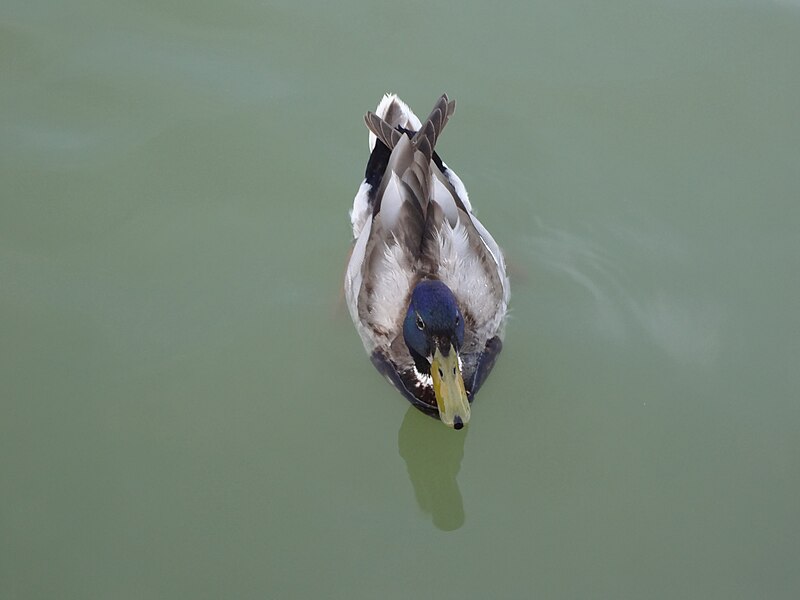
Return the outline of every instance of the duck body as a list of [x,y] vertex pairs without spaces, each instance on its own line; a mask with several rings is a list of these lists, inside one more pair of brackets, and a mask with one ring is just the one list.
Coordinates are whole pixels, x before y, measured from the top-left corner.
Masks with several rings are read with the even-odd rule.
[[494,239],[474,215],[464,184],[435,151],[436,141],[455,110],[455,103],[442,95],[428,118],[423,122],[394,94],[384,96],[374,113],[366,113],[371,152],[364,178],[355,197],[351,214],[354,244],[345,278],[345,293],[349,312],[373,364],[415,407],[459,430],[470,418],[470,403],[493,367],[501,348],[510,291],[503,255]]

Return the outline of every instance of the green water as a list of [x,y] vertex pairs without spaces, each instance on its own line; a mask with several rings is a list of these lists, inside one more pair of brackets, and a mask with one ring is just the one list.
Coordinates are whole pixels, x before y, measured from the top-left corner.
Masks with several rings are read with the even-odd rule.
[[[0,13],[0,597],[5,599],[246,598],[589,598],[794,599],[800,592],[800,71],[800,2],[784,1],[536,2],[508,4],[224,2],[6,1]],[[397,91],[423,114],[445,90],[460,103],[438,149],[465,181],[479,216],[506,251],[512,278],[512,310],[504,352],[476,402],[466,431],[452,432],[414,410],[372,369],[340,297],[350,233],[347,215],[368,155],[362,116],[387,91]]]

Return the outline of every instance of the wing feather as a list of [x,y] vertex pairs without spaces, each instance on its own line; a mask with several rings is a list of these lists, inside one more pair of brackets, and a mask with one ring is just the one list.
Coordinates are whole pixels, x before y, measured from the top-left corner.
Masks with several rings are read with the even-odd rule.
[[361,218],[365,223],[360,229],[347,277],[348,304],[368,351],[391,348],[400,334],[410,292],[421,277],[440,278],[453,292],[469,324],[464,353],[477,361],[485,349],[488,341],[500,335],[508,303],[509,289],[502,253],[493,238],[471,211],[471,205],[461,179],[444,164],[435,152],[436,143],[455,109],[455,102],[442,94],[426,119],[421,123],[404,103],[393,95],[384,97],[375,113],[368,112],[364,120],[370,132],[384,146],[371,145],[375,150],[390,153],[380,180],[375,181],[369,191],[371,214],[364,214],[365,200],[358,198]]

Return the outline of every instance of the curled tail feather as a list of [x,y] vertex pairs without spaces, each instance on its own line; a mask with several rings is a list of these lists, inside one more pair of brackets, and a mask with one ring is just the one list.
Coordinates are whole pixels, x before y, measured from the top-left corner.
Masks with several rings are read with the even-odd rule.
[[391,151],[399,141],[403,134],[398,130],[388,123],[382,118],[369,110],[365,116],[365,123],[368,129]]
[[411,143],[430,160],[437,141],[448,121],[455,111],[455,101],[448,98],[444,93],[439,99],[420,129],[414,136]]
[[[412,138],[412,145],[424,155],[429,161],[432,157],[433,150],[437,141],[448,121],[455,111],[455,101],[448,98],[444,93],[438,100],[430,114]],[[394,149],[403,134],[398,128],[374,112],[368,111],[365,117],[365,123],[369,130],[390,150]],[[392,114],[392,104],[386,109],[386,117],[393,121],[397,119]]]

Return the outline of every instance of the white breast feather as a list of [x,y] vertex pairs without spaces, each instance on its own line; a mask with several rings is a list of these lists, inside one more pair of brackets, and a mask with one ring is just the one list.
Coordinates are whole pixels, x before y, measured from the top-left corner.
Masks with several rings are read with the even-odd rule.
[[370,272],[370,295],[365,299],[359,295],[363,285],[362,266],[364,262],[367,243],[373,221],[369,217],[355,245],[348,268],[345,290],[348,308],[368,353],[372,352],[376,346],[390,343],[394,333],[400,329],[410,291],[410,282],[407,275],[411,270],[407,254],[394,237],[385,244],[382,253]]
[[444,222],[437,237],[440,248],[440,262],[438,276],[453,292],[460,305],[473,316],[476,325],[479,329],[475,331],[476,337],[492,336],[498,333],[506,312],[508,297],[508,285],[503,268],[500,275],[504,288],[500,296],[494,288],[493,280],[487,275],[478,255],[471,249],[467,232],[460,220],[454,227]]
[[501,250],[494,239],[488,231],[474,215],[470,215],[471,219],[479,234],[487,250],[494,260],[498,268],[499,275],[503,285],[503,301],[506,306],[510,296],[510,285],[507,276],[504,258]]
[[397,331],[399,322],[404,317],[405,307],[410,290],[410,283],[407,273],[411,272],[411,267],[407,263],[407,253],[395,239],[385,245],[383,255],[381,260],[372,272],[372,287],[370,320],[383,331]]

